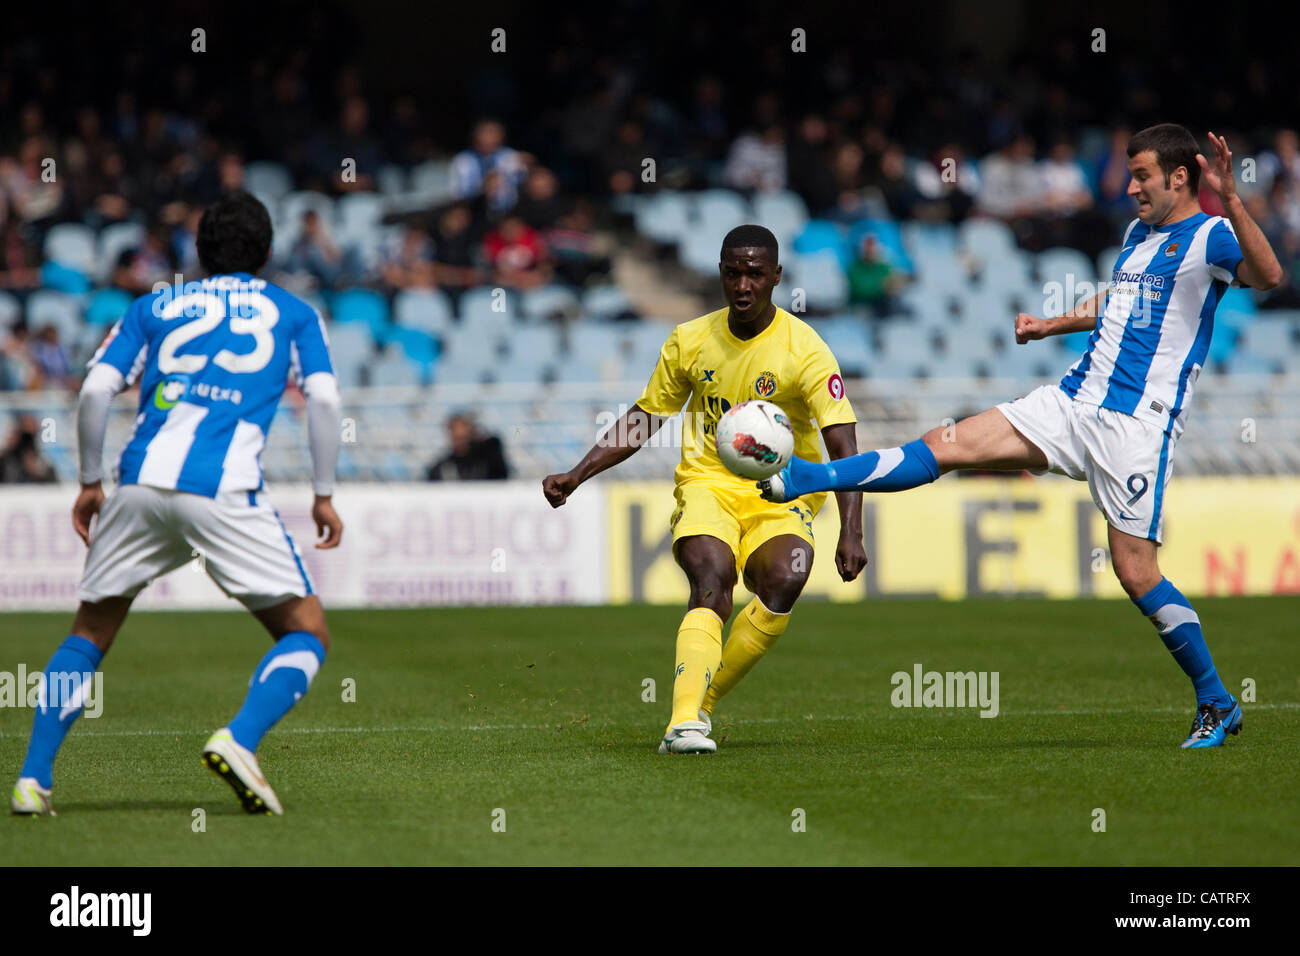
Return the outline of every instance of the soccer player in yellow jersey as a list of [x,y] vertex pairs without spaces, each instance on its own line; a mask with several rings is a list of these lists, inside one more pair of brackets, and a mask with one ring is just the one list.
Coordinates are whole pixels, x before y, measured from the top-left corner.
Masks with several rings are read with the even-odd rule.
[[[763,399],[781,406],[794,427],[796,456],[821,460],[816,424],[834,460],[856,454],[855,419],[833,354],[809,325],[771,303],[772,294],[781,277],[776,238],[763,226],[744,225],[730,231],[722,244],[720,274],[727,307],[676,327],[664,343],[658,364],[641,398],[570,472],[545,477],[542,490],[552,507],[559,507],[586,480],[627,459],[671,416],[686,408],[671,524],[674,556],[690,581],[689,609],[678,630],[672,714],[659,753],[710,753],[717,749],[710,737],[713,706],[748,672],[784,631],[812,565],[813,519],[825,500],[824,492],[775,506],[753,494],[753,482],[734,476],[720,463],[715,446],[716,423],[727,408],[749,399]],[[860,493],[836,492],[842,525],[834,561],[843,581],[854,580],[867,562],[862,540]],[[723,647],[722,630],[731,613],[734,586],[741,578],[756,597],[738,616]]]

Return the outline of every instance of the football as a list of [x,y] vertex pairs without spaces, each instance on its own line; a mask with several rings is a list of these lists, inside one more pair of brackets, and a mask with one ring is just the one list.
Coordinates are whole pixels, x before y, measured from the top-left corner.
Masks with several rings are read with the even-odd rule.
[[783,468],[793,454],[794,438],[791,422],[777,405],[763,400],[749,400],[730,408],[719,421],[716,433],[716,447],[720,459],[729,470],[742,477],[757,480],[771,476]]

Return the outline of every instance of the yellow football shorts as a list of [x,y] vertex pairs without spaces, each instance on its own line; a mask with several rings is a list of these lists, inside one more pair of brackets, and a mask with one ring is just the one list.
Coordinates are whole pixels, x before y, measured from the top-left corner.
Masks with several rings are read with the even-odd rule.
[[760,497],[753,484],[748,482],[721,482],[695,480],[676,484],[674,492],[677,506],[670,521],[674,554],[680,539],[696,535],[707,535],[720,539],[728,545],[737,559],[737,579],[743,581],[744,569],[751,555],[766,542],[781,535],[797,535],[813,545],[813,519],[825,500],[826,493],[813,494],[782,504],[767,501]]

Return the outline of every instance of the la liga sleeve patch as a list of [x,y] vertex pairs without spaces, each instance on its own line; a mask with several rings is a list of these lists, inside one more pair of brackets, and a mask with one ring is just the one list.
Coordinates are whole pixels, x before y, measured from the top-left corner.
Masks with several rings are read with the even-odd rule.
[[829,378],[827,384],[829,394],[837,401],[843,399],[844,395],[844,384],[839,372],[834,372]]

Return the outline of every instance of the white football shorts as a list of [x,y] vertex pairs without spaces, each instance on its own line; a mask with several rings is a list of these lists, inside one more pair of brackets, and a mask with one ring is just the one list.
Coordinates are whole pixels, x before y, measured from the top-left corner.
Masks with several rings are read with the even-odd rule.
[[1079,480],[1087,480],[1094,502],[1111,526],[1126,534],[1161,542],[1162,536],[1164,491],[1171,475],[1175,440],[1158,427],[1118,411],[1076,401],[1055,385],[1045,385],[1014,401],[1002,403],[996,406],[1016,429],[1045,454],[1049,470]]
[[264,491],[224,492],[215,498],[137,484],[121,485],[105,500],[92,536],[79,591],[79,600],[93,603],[109,597],[134,597],[155,578],[197,559],[219,588],[254,612],[315,591],[298,549]]

